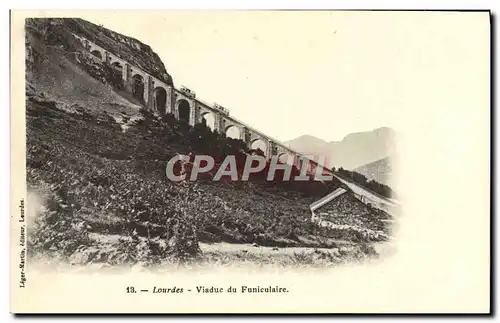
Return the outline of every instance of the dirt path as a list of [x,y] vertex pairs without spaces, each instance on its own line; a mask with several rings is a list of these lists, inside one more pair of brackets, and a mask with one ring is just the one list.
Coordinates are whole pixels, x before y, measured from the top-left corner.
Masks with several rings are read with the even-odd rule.
[[228,253],[249,253],[257,255],[265,255],[288,254],[292,254],[302,252],[308,252],[316,250],[327,252],[334,252],[334,250],[338,250],[338,248],[322,248],[300,247],[284,247],[282,248],[261,246],[249,244],[235,244],[222,242],[220,243],[215,243],[211,244],[205,243],[199,243],[202,252],[207,253],[215,252]]
[[[336,265],[343,264],[355,261],[362,261],[372,257],[376,257],[378,253],[373,246],[342,241],[338,241],[338,248],[291,247],[267,247],[254,244],[235,244],[223,242],[210,244],[208,243],[199,243],[201,253],[198,258],[197,263],[202,266],[231,266],[244,267],[275,266],[280,267],[287,266],[305,266],[330,267]],[[106,235],[92,233],[91,239],[99,243],[99,249],[104,250],[108,250],[116,248],[120,243],[120,238],[125,238],[119,235]]]

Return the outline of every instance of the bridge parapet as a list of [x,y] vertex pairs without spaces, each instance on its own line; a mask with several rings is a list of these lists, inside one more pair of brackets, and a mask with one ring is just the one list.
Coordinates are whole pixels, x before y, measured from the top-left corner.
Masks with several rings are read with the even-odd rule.
[[216,103],[213,103],[213,107],[217,110],[221,112],[223,114],[227,116],[229,116],[229,110],[220,105]]
[[195,97],[196,99],[196,93],[188,88],[184,86],[182,86],[178,89],[182,92],[187,96],[194,99]]

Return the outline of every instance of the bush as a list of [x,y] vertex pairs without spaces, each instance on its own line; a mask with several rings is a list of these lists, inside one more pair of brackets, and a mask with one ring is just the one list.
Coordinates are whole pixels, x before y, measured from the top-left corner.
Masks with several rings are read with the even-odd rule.
[[[395,197],[394,191],[388,186],[384,184],[379,183],[373,180],[369,180],[363,175],[359,173],[352,171],[344,170],[341,166],[337,171],[338,174],[370,190],[383,196],[388,198]],[[335,171],[335,169],[332,170]]]

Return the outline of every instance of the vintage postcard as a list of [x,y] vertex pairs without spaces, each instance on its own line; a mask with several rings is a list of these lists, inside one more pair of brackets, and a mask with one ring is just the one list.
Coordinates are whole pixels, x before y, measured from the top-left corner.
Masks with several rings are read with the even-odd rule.
[[392,11],[11,11],[11,313],[490,313],[490,12]]

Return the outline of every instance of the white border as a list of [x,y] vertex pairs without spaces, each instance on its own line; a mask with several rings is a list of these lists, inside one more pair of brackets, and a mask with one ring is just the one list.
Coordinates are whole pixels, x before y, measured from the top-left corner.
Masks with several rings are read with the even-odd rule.
[[[278,9],[415,9],[439,10],[472,9],[491,9],[494,13],[499,11],[500,1],[494,0],[483,1],[465,0],[444,1],[432,0],[406,1],[363,1],[359,0],[341,1],[299,0],[277,1],[268,0],[234,1],[213,0],[209,2],[200,0],[188,0],[173,2],[159,2],[151,0],[141,0],[141,9]],[[9,75],[10,67],[9,56],[10,50],[6,49],[0,52],[1,57],[0,72],[5,83],[0,88],[1,93],[0,97],[4,102],[0,120],[0,147],[4,157],[1,161],[1,188],[0,196],[4,210],[3,214],[4,246],[5,255],[9,254],[8,238],[9,234],[9,212],[8,208],[10,203],[9,194],[10,189],[9,185],[10,171],[9,159],[5,158],[10,154],[10,129],[9,125],[10,117],[9,106],[10,84]],[[82,2],[49,0],[43,2],[44,9],[137,9],[137,1],[124,0],[112,3],[95,0],[88,0]],[[40,2],[23,0],[5,1],[0,5],[5,7],[2,17],[1,43],[5,44],[9,43],[9,14],[6,8],[27,9],[40,8]],[[11,322],[16,318],[8,313],[9,293],[8,288],[2,288],[2,294],[3,308],[1,322]],[[6,282],[9,276],[9,262],[4,262],[2,266],[2,276]],[[92,322],[103,322],[105,318],[83,317],[82,320],[92,320]],[[40,322],[53,321],[51,317],[35,319]],[[497,189],[493,201],[498,201],[500,197]],[[134,317],[128,321],[139,321],[143,319]],[[493,90],[498,94],[498,82]],[[24,318],[28,323],[36,318]],[[300,321],[312,320],[312,318],[301,318]],[[495,60],[498,60],[498,52],[495,52]],[[498,219],[495,229],[498,233]],[[278,318],[268,318],[263,320],[274,320]],[[169,320],[179,320],[170,316]],[[183,320],[193,320],[193,318],[184,318]],[[498,140],[495,147],[498,151]],[[360,317],[353,321],[361,321]],[[498,119],[494,120],[498,125]],[[498,310],[498,304],[494,305]],[[498,41],[496,36],[494,42]],[[495,245],[492,250],[496,250]],[[124,318],[115,318],[120,320]]]

